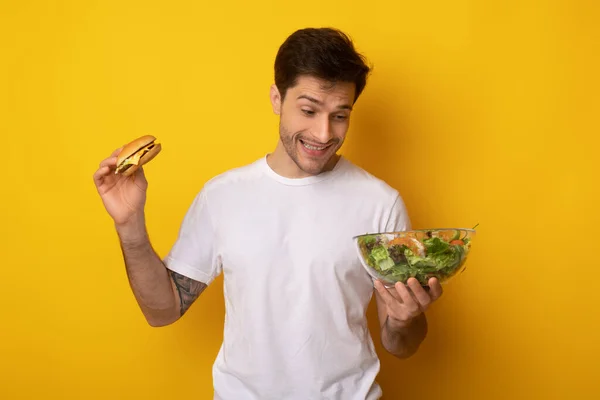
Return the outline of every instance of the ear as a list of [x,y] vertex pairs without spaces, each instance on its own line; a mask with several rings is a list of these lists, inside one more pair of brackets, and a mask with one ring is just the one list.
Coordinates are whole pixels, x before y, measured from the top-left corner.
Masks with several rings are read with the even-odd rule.
[[276,85],[272,84],[270,90],[270,98],[273,110],[273,111],[276,115],[280,115],[281,111],[281,96],[279,91]]

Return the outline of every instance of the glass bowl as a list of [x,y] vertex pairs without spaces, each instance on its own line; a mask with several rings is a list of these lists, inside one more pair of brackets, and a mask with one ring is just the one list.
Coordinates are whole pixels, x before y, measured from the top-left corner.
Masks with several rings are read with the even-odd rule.
[[471,248],[471,244],[475,234],[475,229],[455,228],[445,228],[443,229],[429,229],[394,232],[385,232],[360,235],[353,238],[355,242],[358,255],[363,266],[372,278],[381,280],[387,287],[391,287],[398,282],[406,283],[410,277],[414,277],[420,282],[422,286],[427,287],[429,278],[436,277],[442,285],[465,269],[465,263]]

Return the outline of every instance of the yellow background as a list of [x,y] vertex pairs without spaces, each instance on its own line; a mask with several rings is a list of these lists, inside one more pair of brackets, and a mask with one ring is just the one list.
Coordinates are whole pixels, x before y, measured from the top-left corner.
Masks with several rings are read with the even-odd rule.
[[[481,225],[467,271],[446,287],[444,296],[429,313],[430,333],[419,354],[402,362],[386,355],[376,341],[383,363],[379,380],[388,399],[600,399],[598,261],[599,189],[598,167],[600,11],[595,1],[386,1],[353,2],[58,1],[3,0],[0,5],[0,129],[4,151],[1,217],[2,276],[0,280],[0,398],[5,399],[209,399],[212,392],[211,367],[222,337],[223,308],[221,280],[215,282],[180,322],[161,329],[149,328],[137,308],[126,279],[116,236],[93,185],[92,175],[100,161],[125,142],[147,132],[160,138],[165,150],[146,170],[150,182],[147,213],[152,242],[161,255],[169,250],[190,201],[206,180],[225,170],[254,161],[275,147],[278,120],[271,112],[268,95],[276,49],[290,32],[305,26],[336,26],[348,32],[375,68],[363,97],[358,102],[343,154],[401,190],[416,228]],[[375,307],[368,313],[376,337]]]

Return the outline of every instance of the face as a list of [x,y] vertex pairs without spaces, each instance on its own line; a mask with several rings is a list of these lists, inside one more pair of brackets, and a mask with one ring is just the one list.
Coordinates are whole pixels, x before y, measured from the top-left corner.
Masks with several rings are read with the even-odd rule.
[[355,90],[354,83],[339,82],[334,85],[330,83],[311,77],[300,77],[296,85],[288,90],[283,101],[276,87],[271,88],[271,99],[275,113],[280,115],[280,145],[285,151],[285,156],[290,158],[303,175],[316,175],[331,168],[335,161],[335,155],[343,143],[349,126],[349,122]]

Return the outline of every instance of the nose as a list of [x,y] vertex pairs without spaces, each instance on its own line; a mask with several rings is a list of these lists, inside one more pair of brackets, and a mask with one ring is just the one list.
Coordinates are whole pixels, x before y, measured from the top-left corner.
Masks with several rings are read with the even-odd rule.
[[332,137],[331,122],[327,116],[323,117],[318,120],[314,130],[313,129],[313,134],[316,140],[323,144],[328,143]]

